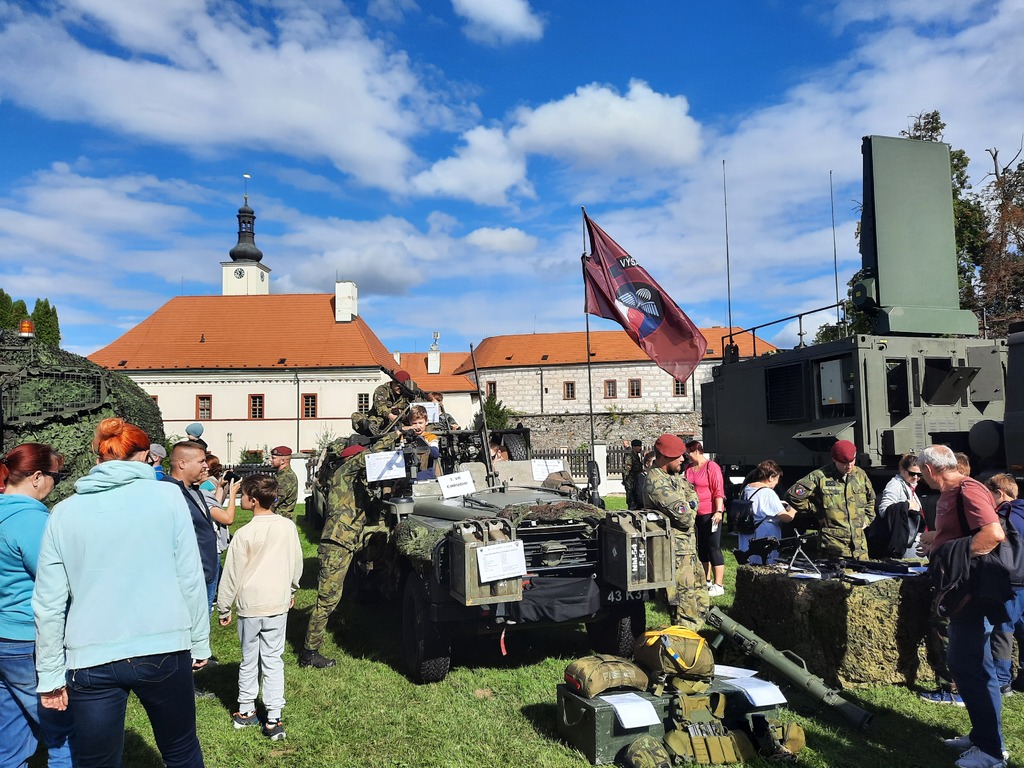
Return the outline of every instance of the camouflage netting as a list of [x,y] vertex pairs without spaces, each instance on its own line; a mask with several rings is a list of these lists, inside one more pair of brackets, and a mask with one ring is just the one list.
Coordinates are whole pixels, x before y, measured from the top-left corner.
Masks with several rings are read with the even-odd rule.
[[524,520],[540,520],[544,521],[559,520],[585,520],[592,517],[595,527],[597,522],[603,519],[605,515],[604,511],[593,505],[583,502],[572,500],[565,500],[548,503],[536,504],[520,504],[508,506],[501,510],[498,515],[513,522],[515,528]]
[[431,564],[433,550],[438,543],[444,539],[450,529],[432,529],[419,525],[415,525],[406,519],[399,523],[394,530],[394,539],[395,545],[401,554],[416,564]]
[[65,457],[65,469],[71,473],[70,477],[59,485],[45,502],[52,505],[72,493],[74,480],[86,473],[96,463],[90,447],[96,427],[103,418],[119,416],[143,428],[154,442],[163,442],[165,438],[160,411],[152,398],[123,373],[107,371],[83,357],[30,340],[3,338],[0,342],[0,386],[2,390],[3,426],[3,451],[23,442],[40,442],[50,444]]
[[811,672],[833,686],[860,687],[882,684],[913,684],[934,679],[926,661],[923,644],[930,610],[929,580],[925,577],[883,580],[869,585],[856,586],[835,580],[797,580],[771,568],[747,565],[737,568],[736,595],[730,616],[781,650],[788,649],[803,658]]

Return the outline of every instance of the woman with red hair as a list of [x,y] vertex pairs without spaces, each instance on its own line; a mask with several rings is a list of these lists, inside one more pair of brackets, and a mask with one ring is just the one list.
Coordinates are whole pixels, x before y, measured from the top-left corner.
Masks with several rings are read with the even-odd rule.
[[40,554],[33,605],[37,630],[37,667],[43,706],[59,710],[72,707],[76,725],[72,741],[76,767],[122,766],[127,695],[134,692],[147,712],[160,753],[168,768],[202,768],[203,759],[196,731],[193,659],[209,659],[209,618],[204,577],[191,518],[180,491],[171,484],[157,481],[147,458],[151,441],[142,429],[119,418],[107,418],[99,424],[92,446],[100,462],[75,483],[75,494],[55,506],[44,535]]
[[35,631],[32,608],[32,598],[40,546],[49,513],[43,502],[62,478],[63,458],[47,444],[26,443],[16,447],[0,460],[0,613],[0,720],[4,735],[0,742],[0,766],[22,768],[36,751],[39,740],[47,746],[50,768],[64,768],[72,765],[69,741],[72,728],[71,713],[40,708],[35,667]]

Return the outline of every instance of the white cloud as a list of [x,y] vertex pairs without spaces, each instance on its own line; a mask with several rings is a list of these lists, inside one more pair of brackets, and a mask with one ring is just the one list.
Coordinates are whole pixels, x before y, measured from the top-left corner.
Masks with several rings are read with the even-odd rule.
[[503,132],[497,128],[474,127],[463,135],[464,144],[456,149],[456,156],[440,160],[429,169],[414,176],[411,181],[413,189],[420,194],[468,199],[479,204],[502,205],[507,202],[507,193],[511,190],[528,197],[534,193],[526,178],[526,162],[524,157],[512,148]]
[[542,38],[544,27],[542,20],[535,14],[526,0],[452,0],[453,10],[460,16],[467,20],[465,30],[467,37],[475,41],[494,46],[524,41],[535,41]]
[[537,245],[537,239],[517,228],[501,228],[485,227],[473,231],[465,237],[466,242],[476,248],[486,252],[498,252],[510,254],[525,254],[533,251]]
[[395,191],[404,189],[406,176],[416,161],[408,142],[418,133],[438,126],[455,127],[464,106],[447,104],[421,80],[403,53],[389,53],[382,44],[369,38],[359,23],[343,13],[318,15],[308,8],[274,17],[268,30],[200,14],[186,1],[162,13],[135,22],[135,10],[118,3],[94,2],[88,18],[98,18],[129,52],[123,59],[73,38],[71,23],[63,18],[21,14],[0,32],[0,83],[0,96],[55,120],[84,121],[144,140],[173,145],[198,154],[236,146],[242,136],[251,150],[281,151],[313,162],[323,158],[361,183]]
[[621,173],[629,171],[638,175],[659,168],[679,168],[693,162],[699,155],[701,144],[699,123],[688,114],[689,105],[685,97],[656,93],[644,81],[632,80],[625,95],[620,94],[611,87],[594,83],[578,88],[575,93],[533,109],[524,107],[515,112],[515,126],[508,131],[512,144],[530,153],[547,155],[581,167]]

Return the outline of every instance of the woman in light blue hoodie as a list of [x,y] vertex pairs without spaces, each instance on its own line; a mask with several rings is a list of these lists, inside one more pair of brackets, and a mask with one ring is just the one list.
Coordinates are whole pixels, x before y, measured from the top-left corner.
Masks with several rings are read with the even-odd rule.
[[47,747],[49,768],[66,768],[72,765],[69,738],[72,727],[71,712],[40,708],[34,659],[35,635],[31,602],[40,546],[49,512],[42,502],[62,478],[63,458],[47,444],[26,443],[16,447],[0,460],[0,610],[0,725],[4,731],[0,743],[0,768],[25,768],[41,740]]
[[42,705],[56,709],[72,708],[77,726],[71,743],[77,767],[120,766],[122,761],[126,705],[129,692],[135,693],[147,712],[162,759],[169,768],[201,768],[203,761],[196,730],[193,670],[194,660],[209,658],[209,618],[204,577],[191,517],[179,490],[171,484],[156,481],[152,466],[146,463],[150,440],[143,430],[116,417],[102,420],[92,444],[100,462],[75,484],[76,494],[55,506],[45,532],[40,553],[33,605],[37,630],[37,667]]

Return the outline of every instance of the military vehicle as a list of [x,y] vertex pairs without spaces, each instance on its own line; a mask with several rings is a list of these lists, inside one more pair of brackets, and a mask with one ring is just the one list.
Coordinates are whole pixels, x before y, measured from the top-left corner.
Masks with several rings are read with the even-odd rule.
[[[502,633],[540,625],[585,623],[592,646],[599,652],[630,656],[635,641],[646,629],[645,599],[675,578],[668,517],[654,512],[607,512],[579,498],[591,498],[557,475],[544,485],[555,466],[550,462],[529,459],[529,432],[521,429],[489,433],[465,429],[439,436],[440,478],[414,481],[421,459],[414,439],[399,451],[405,475],[396,479],[368,481],[367,525],[360,550],[350,570],[345,593],[350,599],[369,590],[401,602],[403,652],[411,679],[421,683],[442,680],[450,670],[453,634]],[[314,494],[307,499],[307,509],[322,515],[331,477],[340,462],[337,450],[327,449],[316,471]],[[493,436],[515,446],[520,459],[491,463],[488,442]]]
[[154,400],[124,374],[106,370],[85,358],[40,342],[35,338],[30,323],[17,330],[0,330],[0,419],[3,453],[23,442],[47,442],[64,456],[68,477],[58,485],[46,502],[52,504],[71,494],[75,480],[89,471],[96,461],[91,446],[97,424],[106,417],[119,416],[143,428],[155,443],[165,439],[160,412]]
[[1007,392],[1008,340],[979,338],[977,317],[959,307],[948,144],[870,136],[863,138],[864,196],[860,243],[865,279],[853,288],[853,303],[871,317],[872,333],[743,360],[728,351],[702,390],[703,437],[728,475],[738,480],[762,460],[775,459],[792,480],[830,461],[830,447],[836,440],[849,439],[858,447],[858,464],[879,484],[894,476],[901,455],[938,442],[971,455],[974,470],[1012,466],[1006,459],[1003,422],[1020,433],[1022,426],[1013,414],[1024,409],[1020,391]]

